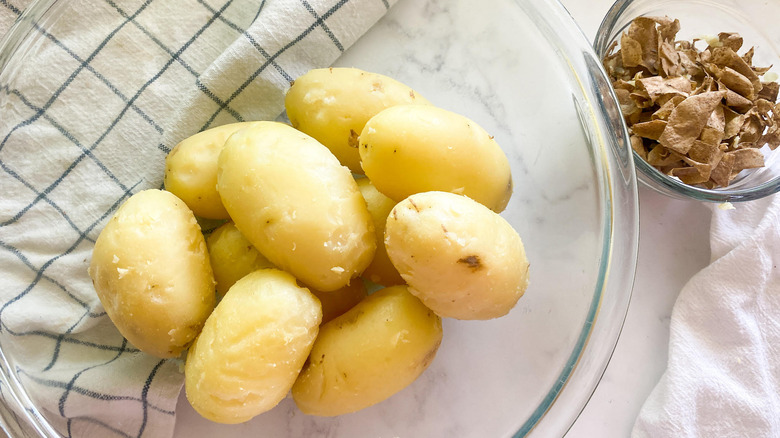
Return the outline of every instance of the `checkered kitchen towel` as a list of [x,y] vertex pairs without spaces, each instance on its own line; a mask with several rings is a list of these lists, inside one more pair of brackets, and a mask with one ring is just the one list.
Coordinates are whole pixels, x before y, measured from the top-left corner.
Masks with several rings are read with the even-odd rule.
[[[42,20],[19,23],[32,29],[22,70],[11,64],[0,73],[0,343],[7,362],[0,356],[0,366],[17,377],[39,409],[62,436],[105,437],[165,437],[173,432],[176,400],[183,380],[178,361],[150,358],[127,343],[112,326],[95,294],[86,271],[95,239],[115,208],[134,192],[162,186],[165,155],[182,137],[216,125],[243,120],[275,119],[283,109],[283,95],[291,80],[311,68],[328,66],[387,10],[395,0],[71,0],[54,3]],[[0,30],[4,31],[28,4],[29,0],[0,0]],[[0,395],[10,407],[19,395],[12,381],[1,381]],[[4,408],[0,415],[8,423],[21,413]]]

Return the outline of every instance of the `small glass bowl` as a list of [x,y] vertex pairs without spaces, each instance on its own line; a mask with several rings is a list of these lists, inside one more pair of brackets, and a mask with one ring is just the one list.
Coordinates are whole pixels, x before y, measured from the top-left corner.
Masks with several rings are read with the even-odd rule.
[[[597,31],[594,47],[596,53],[602,60],[613,41],[618,40],[634,18],[641,16],[666,16],[680,20],[680,29],[677,40],[689,40],[707,35],[716,35],[720,32],[737,32],[744,38],[744,44],[740,54],[751,47],[755,47],[754,66],[775,66],[771,71],[777,72],[780,65],[780,34],[777,30],[776,17],[780,16],[780,3],[756,0],[618,0],[611,7]],[[714,202],[737,202],[758,199],[780,191],[780,147],[765,158],[765,167],[742,172],[728,187],[711,189],[689,185],[656,169],[634,153],[634,162],[638,169],[637,177],[640,182],[658,192],[675,198]]]

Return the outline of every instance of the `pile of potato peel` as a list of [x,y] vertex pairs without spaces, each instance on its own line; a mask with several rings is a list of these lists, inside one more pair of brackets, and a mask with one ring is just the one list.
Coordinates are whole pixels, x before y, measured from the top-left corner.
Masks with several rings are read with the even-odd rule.
[[[619,101],[621,110],[629,128],[632,148],[639,156],[661,172],[678,178],[685,183],[709,188],[726,187],[744,170],[763,167],[765,159],[762,149],[773,150],[780,146],[780,105],[777,100],[780,84],[766,74],[771,67],[753,67],[754,48],[738,55],[744,41],[738,34],[724,32],[706,40],[674,41],[681,25],[678,20],[667,17],[638,17],[610,48],[603,62]],[[704,42],[707,47],[698,49]]]

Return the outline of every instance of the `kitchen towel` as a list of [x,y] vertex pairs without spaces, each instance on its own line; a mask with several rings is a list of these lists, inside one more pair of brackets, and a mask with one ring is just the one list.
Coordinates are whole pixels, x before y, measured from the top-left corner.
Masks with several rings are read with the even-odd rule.
[[711,263],[684,286],[674,306],[671,320],[668,368],[642,408],[632,433],[633,438],[691,438],[695,437],[742,438],[780,438],[780,194],[759,200],[736,204],[732,211],[713,207],[711,232]]
[[21,13],[33,0],[0,0],[0,40],[4,36],[15,21],[21,14]]
[[[87,274],[92,245],[111,214],[129,195],[147,188],[161,188],[165,156],[179,140],[197,131],[229,122],[277,118],[283,110],[283,96],[292,79],[312,68],[328,66],[391,7],[395,0],[112,0],[37,1],[30,5],[30,12],[48,10],[42,20],[34,14],[21,15],[28,0],[0,0],[0,25],[4,31],[20,14],[22,19],[13,32],[28,28],[30,35],[15,59],[25,56],[22,66],[13,61],[0,73],[0,347],[0,368],[13,378],[0,381],[0,415],[15,435],[22,432],[14,425],[33,404],[60,435],[70,437],[164,437],[173,434],[177,398],[183,381],[179,360],[160,360],[139,352],[116,331],[103,310]],[[27,424],[23,429],[45,428],[42,424]],[[19,389],[25,387],[33,403]]]

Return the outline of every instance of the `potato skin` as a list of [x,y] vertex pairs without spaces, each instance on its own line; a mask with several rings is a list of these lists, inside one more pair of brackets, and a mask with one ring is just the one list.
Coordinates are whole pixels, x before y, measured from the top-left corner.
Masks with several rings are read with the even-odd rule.
[[310,135],[328,147],[343,165],[347,166],[354,173],[363,174],[357,149],[357,138],[367,121],[382,110],[391,106],[402,104],[429,104],[429,102],[409,87],[389,77],[352,68],[325,68],[312,70],[296,79],[287,94],[285,100],[286,111],[292,126]]
[[340,165],[328,149],[309,136],[281,123],[271,122],[258,122],[250,127],[237,132],[229,138],[219,158],[217,187],[226,208],[237,227],[256,248],[276,266],[291,273],[307,285],[319,290],[328,291],[338,289],[360,274],[371,261],[376,247],[373,225],[365,203],[348,169]]
[[131,196],[118,210],[101,232],[95,244],[89,270],[97,294],[107,314],[121,333],[135,346],[146,353],[163,358],[178,357],[197,335],[215,305],[214,282],[204,239],[194,216],[182,201],[168,191],[146,190]]
[[298,286],[294,277],[278,269],[261,269],[246,276],[234,284],[208,319],[200,335],[189,350],[185,366],[185,384],[186,396],[195,410],[211,421],[229,424],[244,422],[276,406],[287,394],[305,361],[317,336],[322,315],[319,300],[306,289]]
[[360,191],[366,201],[368,210],[371,215],[374,224],[377,243],[377,248],[371,263],[363,272],[361,276],[369,280],[374,283],[384,286],[403,285],[404,281],[388,257],[384,244],[384,235],[386,220],[391,210],[396,204],[396,202],[379,192],[367,178],[359,178],[356,181]]
[[398,202],[415,193],[430,191],[444,191],[465,195],[497,212],[504,210],[512,193],[511,169],[507,158],[492,136],[474,122],[463,116],[437,107],[418,105],[399,105],[384,110],[368,121],[360,135],[359,153],[365,173],[380,192]]
[[434,358],[442,338],[441,319],[408,292],[406,286],[395,286],[377,291],[346,313],[322,326],[309,358],[292,388],[292,395],[299,409],[306,414],[321,416],[334,416],[353,412],[383,401],[412,383],[428,366]]
[[216,283],[216,290],[220,297],[224,295],[236,281],[255,270],[276,267],[256,249],[236,227],[234,223],[228,221],[212,232],[206,240],[210,260]]
[[521,238],[508,222],[494,212],[467,197],[444,192],[427,192],[413,195],[396,205],[388,218],[386,226],[385,243],[390,258],[408,284],[410,292],[421,299],[424,304],[441,316],[462,319],[490,319],[502,316],[511,310],[527,288],[529,265]]
[[227,138],[239,129],[249,126],[253,122],[243,122],[225,125],[206,130],[187,138],[176,145],[166,157],[166,165],[164,179],[164,185],[166,189],[184,201],[196,216],[211,219],[229,219],[229,215],[222,204],[220,197],[216,189],[217,179],[217,160]]

